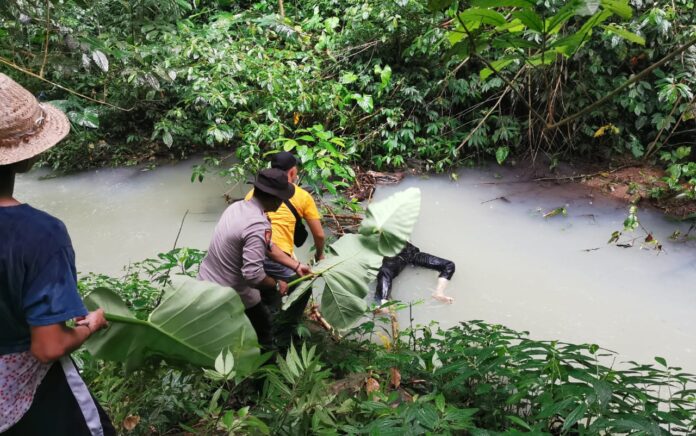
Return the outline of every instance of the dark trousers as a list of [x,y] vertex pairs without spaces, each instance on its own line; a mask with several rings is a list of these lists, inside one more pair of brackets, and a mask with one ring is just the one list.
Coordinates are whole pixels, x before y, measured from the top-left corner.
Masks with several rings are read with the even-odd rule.
[[409,243],[397,256],[393,257],[384,258],[382,265],[379,270],[377,278],[377,287],[375,297],[378,301],[391,299],[392,282],[403,270],[406,266],[410,265],[435,270],[439,272],[439,276],[447,279],[451,279],[455,271],[455,265],[452,261],[422,252],[416,247]]
[[[93,396],[89,393],[81,380],[75,379],[80,376],[70,360],[71,367],[66,368],[58,360],[52,366],[37,389],[31,407],[18,423],[5,432],[2,436],[90,436],[96,434],[102,434],[106,436],[116,435],[116,432],[105,412]],[[95,428],[100,428],[103,433],[99,433]],[[91,397],[92,403],[88,402]]]
[[[262,301],[255,307],[247,310],[247,317],[252,311],[250,318],[257,332],[260,344],[264,341],[277,349],[286,349],[290,344],[293,335],[302,318],[305,309],[312,294],[310,290],[296,301],[286,310],[282,310],[282,296],[275,290],[265,291],[260,291]],[[297,278],[293,270],[268,259],[263,263],[266,274],[277,280],[289,282]],[[288,290],[289,294],[293,292],[296,286],[294,286]],[[251,316],[255,316],[256,325]]]

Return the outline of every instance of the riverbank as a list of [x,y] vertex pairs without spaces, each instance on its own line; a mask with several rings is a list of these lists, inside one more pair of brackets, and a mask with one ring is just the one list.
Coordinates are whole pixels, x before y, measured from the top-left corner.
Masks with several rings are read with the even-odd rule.
[[[408,175],[399,185],[377,186],[376,199],[413,185],[423,191],[423,210],[412,240],[424,250],[454,260],[458,267],[450,289],[457,303],[449,307],[430,301],[428,289],[434,285],[434,277],[418,270],[406,271],[397,283],[395,295],[404,301],[427,300],[413,309],[417,323],[439,318],[446,327],[465,319],[484,319],[531,332],[533,338],[551,338],[582,343],[593,342],[617,351],[628,360],[650,361],[656,354],[696,372],[690,365],[696,358],[689,344],[696,343],[696,325],[690,313],[696,312],[696,298],[688,284],[696,282],[696,265],[691,263],[695,241],[669,238],[676,231],[687,235],[690,225],[669,222],[658,211],[640,204],[637,217],[662,245],[661,253],[639,238],[630,249],[607,244],[613,231],[621,230],[629,207],[579,183],[528,181],[550,175],[494,165],[484,169],[461,169],[455,182],[450,176]],[[222,196],[232,187],[211,173],[202,183],[190,183],[191,167],[201,161],[188,161],[143,172],[141,168],[104,169],[48,180],[42,179],[43,171],[19,177],[17,190],[29,202],[65,220],[76,248],[78,271],[122,276],[122,266],[148,258],[174,246],[206,250],[214,225],[226,206]],[[544,218],[544,214],[565,206],[567,214]],[[629,232],[619,243],[643,234],[639,231],[633,236]],[[249,186],[237,185],[239,198]],[[298,254],[305,259],[309,243]],[[615,307],[625,307],[619,316],[613,311]]]

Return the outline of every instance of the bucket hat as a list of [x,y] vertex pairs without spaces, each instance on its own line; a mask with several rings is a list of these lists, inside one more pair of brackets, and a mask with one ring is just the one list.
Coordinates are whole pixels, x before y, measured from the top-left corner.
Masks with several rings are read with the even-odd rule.
[[5,74],[0,73],[0,165],[6,165],[22,161],[37,155],[53,146],[66,136],[70,129],[70,123],[64,113],[50,104],[40,104],[32,94]]
[[288,177],[286,172],[277,168],[263,169],[259,172],[254,183],[253,182],[254,188],[278,198],[282,200],[289,200],[294,195],[295,187],[293,184],[288,182]]

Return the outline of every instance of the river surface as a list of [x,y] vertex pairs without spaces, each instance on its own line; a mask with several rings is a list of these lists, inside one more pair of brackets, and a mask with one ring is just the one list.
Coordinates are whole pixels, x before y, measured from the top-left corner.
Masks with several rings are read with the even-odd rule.
[[[438,273],[409,267],[394,283],[393,297],[405,301],[424,301],[413,308],[415,323],[425,324],[434,319],[446,328],[462,320],[479,319],[530,332],[532,338],[596,344],[620,353],[622,359],[653,363],[653,356],[664,356],[668,362],[696,374],[696,242],[673,242],[668,239],[675,230],[688,231],[688,225],[668,221],[658,212],[639,209],[639,221],[663,244],[663,252],[640,248],[644,233],[630,249],[606,244],[613,231],[622,229],[628,207],[577,185],[519,183],[517,174],[496,169],[461,170],[457,182],[445,177],[409,177],[398,185],[380,187],[374,197],[378,200],[400,189],[417,185],[422,191],[422,213],[411,240],[424,251],[453,260],[458,268],[446,293],[456,298],[452,306],[429,299]],[[231,187],[212,175],[202,183],[190,183],[192,161],[148,171],[135,168],[106,169],[52,179],[42,179],[43,170],[19,177],[16,190],[18,198],[61,218],[69,228],[76,250],[78,270],[120,275],[123,266],[172,248],[185,212],[189,210],[176,245],[206,249],[217,219],[226,207],[221,195]],[[543,213],[565,205],[569,214],[543,218]],[[240,196],[248,187],[243,185],[232,188],[233,196]],[[401,314],[401,324],[408,323],[407,314]],[[510,201],[489,200],[503,196]]]

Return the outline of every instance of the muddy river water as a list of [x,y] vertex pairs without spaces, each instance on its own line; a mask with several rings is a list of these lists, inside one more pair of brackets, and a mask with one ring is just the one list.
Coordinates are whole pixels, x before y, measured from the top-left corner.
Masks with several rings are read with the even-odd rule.
[[[416,323],[438,322],[447,327],[461,320],[479,319],[530,332],[531,338],[595,344],[619,352],[622,360],[653,362],[653,356],[664,356],[668,362],[696,374],[696,241],[676,242],[668,238],[676,230],[686,233],[689,225],[669,221],[656,211],[639,209],[639,221],[663,244],[663,252],[640,248],[644,235],[629,249],[606,244],[612,232],[621,229],[628,207],[577,185],[520,183],[514,172],[504,173],[499,169],[461,170],[457,182],[445,177],[408,177],[399,185],[380,187],[374,197],[378,199],[413,185],[422,189],[422,212],[411,241],[423,250],[453,260],[458,268],[447,291],[456,301],[450,306],[428,298],[436,282],[436,272],[408,268],[394,283],[393,297],[406,301],[425,300],[413,310]],[[41,179],[46,173],[39,171],[19,177],[16,190],[18,198],[61,218],[69,228],[76,249],[78,270],[118,275],[124,265],[172,248],[184,214],[188,211],[177,245],[206,249],[216,221],[225,207],[221,195],[231,187],[213,176],[201,183],[190,183],[191,161],[148,171],[136,168],[106,169],[52,179]],[[565,205],[568,215],[543,218],[543,213]],[[232,192],[238,196],[248,187],[237,186]],[[400,322],[409,322],[404,313]],[[508,200],[490,200],[503,196]]]

